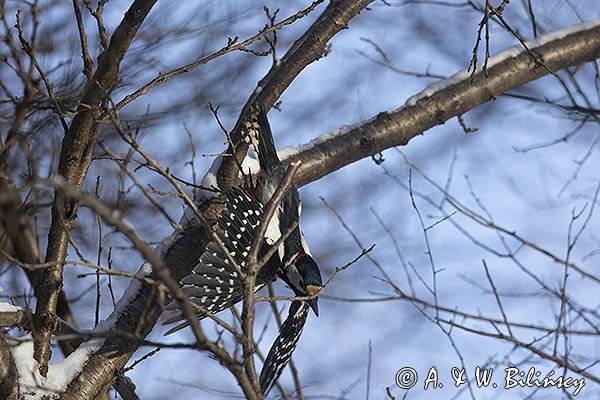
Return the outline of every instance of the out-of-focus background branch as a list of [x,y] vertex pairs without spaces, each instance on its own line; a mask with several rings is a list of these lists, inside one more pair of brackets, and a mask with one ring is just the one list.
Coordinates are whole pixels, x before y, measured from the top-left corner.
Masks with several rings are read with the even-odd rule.
[[[115,383],[122,398],[229,398],[240,395],[239,380],[198,348],[202,337],[188,329],[163,338],[164,327],[156,326],[168,290],[140,264],[147,262],[124,233],[131,228],[137,237],[154,247],[177,280],[195,264],[208,238],[206,227],[195,219],[184,197],[200,199],[211,191],[201,177],[227,145],[237,154],[222,161],[217,181],[225,189],[235,182],[246,147],[236,129],[252,102],[269,109],[276,143],[285,159],[303,161],[295,179],[303,187],[303,230],[326,279],[336,274],[321,296],[321,317],[310,317],[294,358],[295,368],[283,374],[272,398],[459,398],[572,397],[574,388],[478,388],[473,373],[475,366],[494,367],[498,377],[508,365],[587,380],[578,397],[592,398],[598,393],[599,275],[594,267],[598,256],[598,124],[600,89],[598,23],[577,24],[600,19],[600,7],[591,0],[512,1],[346,1],[281,4],[277,2],[188,2],[40,0],[31,2],[1,1],[0,147],[0,281],[2,301],[38,310],[37,354],[42,367],[50,354],[45,346],[59,344],[63,352],[53,351],[49,371],[71,371],[62,398],[98,398]],[[32,339],[13,327],[0,340],[0,391],[10,398],[18,384],[23,388],[49,387],[22,360]],[[235,364],[241,357],[239,312],[232,309],[200,325],[212,355]],[[276,282],[269,302],[256,302],[254,338],[260,353],[265,352],[277,333],[277,312],[286,315],[289,291]],[[422,382],[407,392],[395,386],[396,370],[412,365],[422,378],[434,364],[445,387],[424,392]],[[91,194],[114,213],[101,218],[96,207],[76,208],[61,186]],[[214,221],[222,206],[219,195],[200,207],[209,221]],[[451,386],[449,371],[454,366],[466,369],[467,383],[459,388]],[[335,271],[375,242],[373,250],[346,269]],[[31,330],[31,314],[25,313],[17,326]],[[67,179],[48,186],[45,179],[61,173]],[[67,332],[55,331],[54,309],[59,317]],[[3,304],[0,311],[9,315],[15,310]],[[81,348],[65,361],[75,344]]]

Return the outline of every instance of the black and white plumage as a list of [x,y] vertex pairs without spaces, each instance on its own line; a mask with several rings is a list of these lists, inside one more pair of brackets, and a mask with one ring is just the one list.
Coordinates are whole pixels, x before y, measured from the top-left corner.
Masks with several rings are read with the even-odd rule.
[[266,358],[259,380],[261,389],[264,395],[266,395],[280,375],[284,368],[291,358],[293,352],[299,340],[308,315],[309,307],[307,303],[303,301],[293,301],[290,306],[287,318],[281,326],[279,334],[275,340]]
[[[198,263],[190,274],[181,280],[182,290],[192,302],[203,308],[197,314],[199,319],[203,319],[205,315],[204,310],[214,314],[235,304],[243,299],[243,283],[236,268],[230,261],[219,244],[214,239],[207,246]],[[216,233],[227,249],[231,257],[240,269],[245,269],[247,256],[263,213],[263,206],[243,189],[239,188],[234,188],[227,193],[226,208],[219,220]],[[258,275],[255,290],[258,290],[275,278],[279,264],[277,258],[272,258],[261,270]],[[165,321],[164,325],[184,321],[169,330],[167,334],[175,332],[189,325],[181,312]],[[167,310],[178,310],[179,306],[175,301],[167,306]],[[271,246],[264,245],[260,254],[264,255]]]
[[[260,171],[257,177],[256,192],[257,197],[264,205],[269,201],[286,174],[285,168],[279,159],[273,141],[273,137],[266,114],[262,109],[256,107],[251,110],[251,118],[244,124],[245,130],[245,138],[260,164]],[[310,254],[301,230],[298,225],[287,238],[278,250],[281,264],[278,274],[298,296],[306,296],[313,295],[319,291],[322,285],[321,275],[318,266]],[[278,240],[282,233],[287,232],[299,218],[301,211],[301,202],[297,188],[293,184],[285,194],[282,201],[270,222],[265,236],[267,244],[273,244]],[[318,317],[318,304],[316,298],[307,302]]]
[[[265,112],[259,108],[252,108],[249,119],[243,124],[243,134],[259,161],[260,167],[255,187],[231,189],[226,195],[226,207],[219,219],[216,233],[240,268],[245,270],[247,257],[263,213],[263,208],[269,202],[286,175],[286,170],[277,156],[272,135]],[[214,314],[243,300],[243,284],[238,272],[227,257],[221,246],[214,239],[208,245],[191,274],[182,279],[183,289],[192,302],[203,308],[197,314],[199,319],[205,318],[206,311]],[[285,281],[297,296],[315,296],[322,287],[320,271],[309,251],[299,226],[297,226],[258,273],[254,290],[258,290],[278,277]],[[288,316],[281,328],[280,334],[273,345],[264,365],[260,380],[264,393],[270,388],[288,362],[300,336],[306,320],[310,306],[318,317],[317,297],[311,300],[292,302]],[[300,219],[301,203],[297,188],[292,185],[285,194],[273,217],[268,223],[262,248],[259,253],[260,258]],[[189,324],[180,313],[164,323],[180,323],[167,333],[178,331]],[[178,309],[178,305],[172,302],[168,309]]]

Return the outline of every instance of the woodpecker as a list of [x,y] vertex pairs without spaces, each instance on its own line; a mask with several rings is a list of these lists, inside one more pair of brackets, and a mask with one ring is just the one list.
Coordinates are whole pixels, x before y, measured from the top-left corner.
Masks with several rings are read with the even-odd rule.
[[[272,197],[285,175],[286,171],[277,154],[273,141],[273,137],[266,114],[261,108],[255,107],[251,111],[251,118],[245,122],[245,138],[259,162],[260,170],[257,176],[256,189],[256,196],[262,204],[267,204]],[[301,230],[298,225],[278,249],[280,264],[278,274],[285,283],[299,296],[314,296],[319,292],[322,286],[322,280],[318,266],[311,255]],[[297,188],[293,184],[286,193],[282,201],[268,224],[265,239],[267,245],[272,246],[277,242],[283,233],[287,232],[300,217],[301,211],[301,202]],[[318,301],[316,297],[307,302],[318,317]]]
[[[285,169],[277,156],[270,127],[265,112],[257,107],[253,107],[248,118],[243,124],[242,133],[259,162],[260,166],[254,187],[247,188],[235,187],[226,193],[225,209],[218,220],[216,233],[226,250],[215,239],[209,243],[192,273],[181,280],[182,289],[191,301],[213,314],[229,307],[243,299],[243,284],[236,266],[243,270],[246,266],[246,260],[263,213],[264,206],[269,202],[285,175]],[[279,277],[293,290],[296,296],[316,296],[323,285],[319,269],[309,251],[300,228],[297,225],[290,235],[284,240],[275,253],[260,270],[257,276],[255,290],[259,290],[267,284]],[[264,256],[275,244],[283,233],[287,232],[299,219],[301,211],[301,203],[297,188],[292,185],[287,192],[267,226],[264,242],[258,257]],[[168,335],[189,325],[181,313],[163,322],[164,324],[181,323],[168,331]],[[318,317],[318,303],[315,297],[306,302]],[[172,310],[179,308],[175,301],[166,308]],[[204,319],[206,312],[198,311],[198,319]],[[236,265],[230,262],[230,258],[234,260]]]

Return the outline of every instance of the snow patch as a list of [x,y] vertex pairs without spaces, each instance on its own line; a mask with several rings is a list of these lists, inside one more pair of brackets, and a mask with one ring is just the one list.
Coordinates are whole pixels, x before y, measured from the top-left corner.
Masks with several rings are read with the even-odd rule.
[[[529,50],[533,50],[546,44],[584,30],[588,30],[600,25],[600,19],[596,19],[543,35],[533,40],[524,42]],[[428,97],[446,88],[468,79],[472,75],[466,69],[448,78],[440,81],[431,83],[422,91],[407,100],[405,106],[413,106],[420,100]],[[488,69],[503,62],[508,59],[516,57],[526,52],[525,48],[521,44],[507,49],[489,58],[487,64]],[[484,64],[483,62],[477,66],[477,70],[481,70]]]
[[288,146],[288,147],[281,148],[281,149],[277,151],[278,157],[279,155],[280,160],[286,159],[298,153],[299,151],[297,147]]
[[249,171],[251,175],[255,175],[260,170],[260,166],[258,160],[254,158],[249,155],[246,155],[246,156],[242,162],[241,166],[242,166],[243,173],[248,174]]
[[15,306],[9,303],[4,302],[0,302],[0,312],[17,312],[22,311],[22,308],[18,306]]
[[345,125],[333,131],[323,133],[309,141],[308,143],[302,144],[296,147],[285,147],[278,151],[278,154],[281,160],[285,160],[297,154],[308,150],[322,143],[330,140],[338,136],[342,136],[355,129],[359,128],[363,125],[370,123],[375,120],[377,116],[371,118],[351,125]]
[[600,19],[595,19],[578,24],[556,31],[545,34],[533,40],[526,42],[529,48],[536,47],[543,45],[555,40],[561,39],[570,35],[581,31],[588,30],[600,25]]
[[84,343],[74,352],[64,359],[56,363],[49,365],[47,377],[42,377],[39,372],[39,363],[33,359],[33,343],[31,335],[27,335],[19,338],[10,337],[6,339],[8,343],[19,374],[20,382],[20,399],[27,400],[36,400],[41,399],[45,396],[51,399],[59,398],[59,393],[65,391],[68,385],[82,370],[90,354],[96,351],[103,343],[105,339],[98,339],[89,341]]
[[216,196],[215,190],[220,190],[217,180],[217,173],[221,165],[222,161],[222,157],[217,157],[213,162],[211,166],[202,180],[201,185],[204,189],[200,190],[200,198],[203,200],[211,198]]

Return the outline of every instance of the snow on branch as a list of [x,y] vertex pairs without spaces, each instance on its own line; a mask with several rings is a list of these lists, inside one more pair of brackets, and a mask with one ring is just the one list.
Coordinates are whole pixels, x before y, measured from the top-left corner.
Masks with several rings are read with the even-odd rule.
[[[540,47],[552,42],[563,39],[570,35],[600,26],[600,19],[579,24],[541,36],[533,40],[525,42],[525,46],[518,45],[504,50],[497,54],[489,58],[485,64],[486,68],[489,69],[510,59],[524,54],[535,55]],[[459,72],[449,78],[429,84],[423,91],[409,98],[406,102],[406,106],[413,106],[420,100],[430,96],[446,88],[471,78],[472,72],[468,69]],[[481,63],[476,70],[483,70],[484,63]],[[543,58],[538,61],[544,62]]]
[[94,339],[83,344],[74,352],[64,359],[49,366],[47,377],[40,376],[39,367],[39,363],[33,358],[33,341],[30,334],[19,338],[7,337],[7,342],[10,348],[12,356],[17,368],[18,373],[21,399],[26,400],[51,399],[58,398],[60,393],[64,391],[73,378],[81,372],[88,357],[102,345],[104,339]]
[[[58,398],[60,393],[64,391],[73,378],[80,374],[89,356],[100,348],[104,342],[103,336],[109,335],[108,329],[112,321],[105,321],[96,327],[93,331],[89,332],[90,336],[99,336],[84,343],[66,358],[48,366],[48,372],[46,377],[42,376],[39,369],[40,363],[34,359],[34,345],[31,333],[20,337],[5,335],[5,340],[17,371],[19,386],[20,399],[27,400],[50,399]],[[23,308],[6,302],[0,302],[0,320],[2,326],[20,326],[26,312]]]
[[436,125],[442,124],[451,118],[458,116],[506,92],[550,73],[599,58],[600,54],[600,18],[541,36],[520,46],[507,49],[490,58],[487,63],[487,75],[480,69],[474,73],[464,70],[451,77],[429,85],[419,93],[409,98],[403,106],[391,112],[383,112],[372,118],[350,126],[344,126],[333,132],[322,134],[307,144],[286,151],[289,155],[286,162],[301,160],[302,164],[295,180],[298,186],[312,182],[336,170],[363,158],[376,154],[388,148],[406,144],[409,140]]

